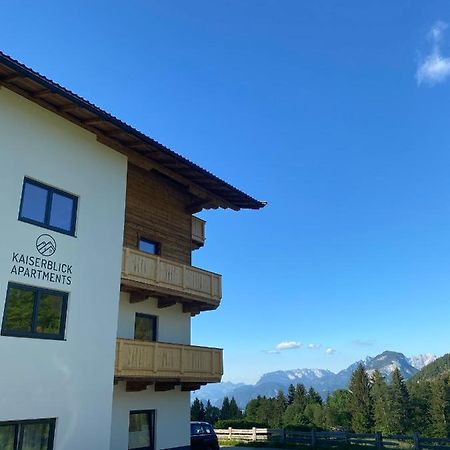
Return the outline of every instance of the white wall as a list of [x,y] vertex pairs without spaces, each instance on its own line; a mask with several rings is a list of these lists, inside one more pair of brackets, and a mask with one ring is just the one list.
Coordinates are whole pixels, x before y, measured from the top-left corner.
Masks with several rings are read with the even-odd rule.
[[190,345],[190,328],[191,318],[189,313],[182,313],[182,305],[178,303],[170,307],[162,308],[157,308],[157,300],[150,297],[144,301],[136,303],[129,303],[129,293],[121,292],[120,297],[119,314],[117,332],[117,336],[121,338],[134,339],[134,335],[135,317],[136,313],[142,313],[157,316],[158,326],[158,331],[157,340],[161,342]]
[[[113,375],[119,294],[127,163],[124,156],[96,142],[94,135],[2,87],[0,91],[0,202],[1,219],[0,248],[0,320],[3,315],[7,283],[11,281],[70,292],[67,315],[66,340],[61,341],[8,337],[0,336],[0,421],[53,417],[58,417],[54,450],[109,450],[113,387]],[[79,196],[78,217],[75,238],[29,224],[17,220],[24,175]],[[55,237],[58,249],[51,259],[73,265],[73,278],[71,286],[29,279],[10,274],[12,251],[37,256],[35,240],[43,232]]]
[[[190,445],[190,392],[181,392],[179,386],[170,391],[160,392],[154,392],[154,386],[149,386],[146,391],[132,392],[126,392],[124,382],[120,382],[114,389],[111,440],[111,450],[124,450],[128,448],[128,438],[129,416],[130,411],[156,409],[156,449],[165,449]],[[191,318],[189,313],[183,313],[181,304],[159,309],[155,298],[150,297],[144,301],[136,303],[129,303],[129,294],[121,292],[120,299],[117,336],[121,338],[134,339],[135,313],[141,313],[157,316],[158,326],[157,341],[181,344],[190,344],[190,328]]]
[[111,442],[111,450],[126,450],[128,446],[128,435],[129,415],[130,411],[156,409],[156,415],[155,450],[189,446],[190,442],[190,392],[181,392],[179,386],[170,391],[155,392],[153,386],[149,386],[146,391],[132,392],[125,392],[125,382],[120,382],[114,389]]

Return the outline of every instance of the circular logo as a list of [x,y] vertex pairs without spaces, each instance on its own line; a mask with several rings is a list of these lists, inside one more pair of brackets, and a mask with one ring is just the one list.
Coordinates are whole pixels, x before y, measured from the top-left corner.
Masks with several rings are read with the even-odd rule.
[[47,234],[42,234],[37,238],[36,243],[36,248],[39,253],[43,256],[47,257],[51,256],[55,253],[56,249],[56,243],[55,239],[51,236]]

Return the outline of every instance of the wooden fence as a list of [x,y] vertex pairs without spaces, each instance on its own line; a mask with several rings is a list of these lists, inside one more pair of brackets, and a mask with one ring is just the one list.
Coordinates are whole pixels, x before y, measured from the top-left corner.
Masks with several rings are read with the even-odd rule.
[[416,433],[411,435],[382,435],[381,433],[367,434],[361,434],[342,432],[320,432],[313,430],[306,432],[283,429],[271,429],[263,428],[241,429],[228,428],[215,430],[218,437],[222,442],[230,440],[249,442],[254,441],[265,441],[285,443],[296,443],[308,445],[312,447],[332,446],[349,445],[353,444],[381,448],[410,448],[416,450],[450,450],[450,439],[444,438],[431,438],[423,437]]

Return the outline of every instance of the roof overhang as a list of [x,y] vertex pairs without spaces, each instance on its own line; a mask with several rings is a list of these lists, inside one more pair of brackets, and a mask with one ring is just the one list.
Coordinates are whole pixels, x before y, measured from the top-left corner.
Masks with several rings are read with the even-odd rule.
[[160,172],[186,187],[196,199],[190,207],[190,214],[206,209],[222,207],[236,210],[243,209],[259,209],[265,206],[266,202],[260,202],[175,152],[166,147],[86,100],[8,56],[0,51],[0,84],[51,111],[95,134],[100,142],[128,155],[131,162]]

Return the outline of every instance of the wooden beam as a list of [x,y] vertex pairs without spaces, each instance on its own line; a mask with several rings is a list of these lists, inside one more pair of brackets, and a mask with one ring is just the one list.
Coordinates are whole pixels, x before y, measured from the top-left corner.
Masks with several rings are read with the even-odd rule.
[[62,106],[58,108],[61,112],[68,112],[81,108],[78,105],[70,103],[70,104]]
[[156,382],[155,385],[155,390],[156,392],[160,392],[172,390],[175,388],[176,383],[170,382]]
[[1,78],[1,81],[6,82],[6,83],[16,81],[16,80],[24,78],[23,76],[15,73]]
[[91,119],[83,121],[83,125],[87,125],[87,126],[100,124],[105,122],[104,119],[98,118],[94,119]]
[[104,134],[108,137],[114,139],[119,136],[123,135],[127,135],[128,137],[128,133],[126,131],[119,129],[118,129],[114,131],[103,131]]
[[204,198],[202,199],[192,203],[186,207],[186,212],[189,214],[194,214],[201,211],[207,204],[211,203],[211,199],[209,198]]
[[129,299],[130,303],[138,303],[146,300],[146,299],[150,296],[144,292],[138,291],[130,291],[129,293],[130,297]]
[[206,384],[207,383],[182,383],[181,386],[181,391],[194,391],[200,389],[200,387]]
[[147,386],[153,383],[149,382],[129,381],[127,381],[126,384],[126,392],[136,392],[146,390]]
[[45,97],[51,95],[55,94],[54,93],[52,90],[48,89],[44,89],[35,93],[31,93],[31,95],[35,98],[40,98]]
[[183,313],[199,314],[201,310],[199,306],[195,304],[183,304]]
[[166,297],[162,298],[159,298],[158,301],[158,308],[160,309],[172,306],[176,304],[177,303],[177,299],[173,297]]

